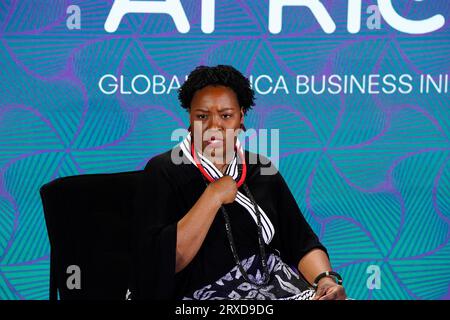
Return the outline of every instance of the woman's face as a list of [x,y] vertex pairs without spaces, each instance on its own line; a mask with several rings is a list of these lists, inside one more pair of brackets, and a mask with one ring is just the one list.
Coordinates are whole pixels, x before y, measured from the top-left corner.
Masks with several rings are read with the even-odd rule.
[[223,86],[207,86],[195,92],[190,107],[190,121],[194,144],[197,150],[201,150],[204,155],[210,158],[213,157],[216,163],[222,161],[229,162],[225,158],[226,155],[232,156],[234,149],[235,140],[244,119],[244,114],[242,109],[240,108],[236,94],[231,88]]

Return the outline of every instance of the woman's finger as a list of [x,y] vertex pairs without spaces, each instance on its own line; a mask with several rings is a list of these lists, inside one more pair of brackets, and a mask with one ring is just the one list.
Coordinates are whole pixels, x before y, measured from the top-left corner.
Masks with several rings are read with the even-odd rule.
[[336,300],[337,296],[337,294],[336,290],[332,289],[331,291],[326,294],[322,296],[319,300]]
[[323,289],[319,287],[316,292],[314,296],[313,300],[319,300],[319,298],[320,298],[325,294],[325,290],[323,290]]

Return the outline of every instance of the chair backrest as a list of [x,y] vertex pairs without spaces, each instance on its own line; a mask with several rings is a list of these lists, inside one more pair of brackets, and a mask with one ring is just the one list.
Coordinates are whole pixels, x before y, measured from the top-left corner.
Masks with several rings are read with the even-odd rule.
[[[40,191],[51,249],[50,292],[50,299],[55,299],[58,290],[60,299],[125,299],[130,279],[130,225],[134,195],[143,171],[133,171],[110,174],[97,174],[83,175],[59,178],[41,187]],[[81,287],[75,287],[79,278]]]

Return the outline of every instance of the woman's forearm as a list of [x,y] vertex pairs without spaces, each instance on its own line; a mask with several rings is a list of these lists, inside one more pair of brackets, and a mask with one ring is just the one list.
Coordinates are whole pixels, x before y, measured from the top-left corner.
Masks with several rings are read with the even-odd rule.
[[331,265],[327,255],[323,250],[317,249],[313,249],[304,256],[300,261],[298,265],[298,269],[300,272],[311,285],[320,273],[331,270]]
[[207,188],[194,205],[182,219],[177,224],[176,262],[176,268],[175,272],[179,272],[183,269],[190,263],[197,253],[202,244],[219,208],[221,207],[221,202],[210,188]]

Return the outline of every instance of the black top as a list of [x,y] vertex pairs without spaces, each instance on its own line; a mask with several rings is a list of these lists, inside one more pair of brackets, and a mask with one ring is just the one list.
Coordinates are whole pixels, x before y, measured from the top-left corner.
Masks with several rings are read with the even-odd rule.
[[[186,268],[175,275],[176,237],[176,224],[192,207],[207,187],[198,168],[187,160],[182,164],[174,164],[170,158],[173,151],[184,157],[180,147],[175,148],[152,158],[146,165],[141,185],[138,189],[135,205],[135,218],[132,248],[133,248],[134,280],[132,286],[132,297],[138,299],[179,299],[206,285],[216,281],[232,269],[235,265],[226,234],[224,218],[219,210],[198,253]],[[261,168],[273,165],[264,157],[245,150],[247,169],[246,183],[257,203],[269,217],[275,229],[275,235],[266,251],[277,249],[284,262],[296,267],[301,258],[313,248],[319,248],[327,252],[303,216],[285,181],[278,171],[272,175],[260,175]],[[259,253],[256,223],[245,209],[236,202],[224,205],[228,212],[239,257],[242,259]],[[249,155],[257,158],[257,164],[249,163]],[[238,190],[243,193],[242,187]]]

